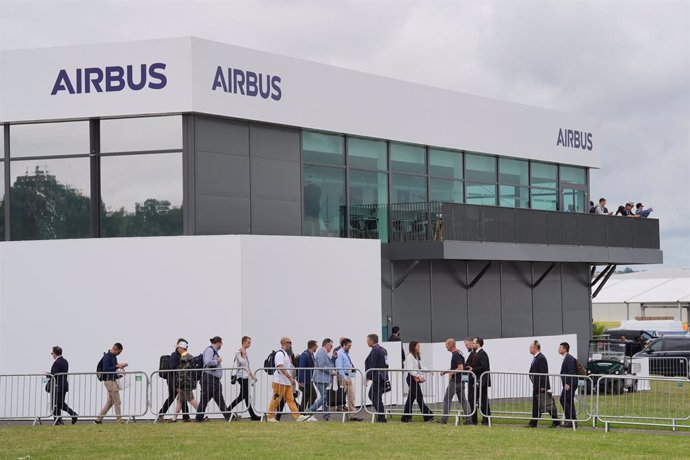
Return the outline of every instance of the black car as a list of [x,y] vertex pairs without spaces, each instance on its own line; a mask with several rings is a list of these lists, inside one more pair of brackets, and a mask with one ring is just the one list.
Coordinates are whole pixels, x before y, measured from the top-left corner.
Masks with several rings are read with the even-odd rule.
[[649,342],[656,337],[656,336],[648,331],[642,330],[612,329],[608,329],[603,332],[608,338],[621,340],[623,337],[630,342],[626,345],[626,356],[632,356],[642,351]]
[[643,350],[635,355],[634,358],[649,358],[650,374],[655,375],[661,375],[671,377],[688,377],[688,363],[690,360],[690,337],[684,336],[674,336],[670,335],[653,339]]

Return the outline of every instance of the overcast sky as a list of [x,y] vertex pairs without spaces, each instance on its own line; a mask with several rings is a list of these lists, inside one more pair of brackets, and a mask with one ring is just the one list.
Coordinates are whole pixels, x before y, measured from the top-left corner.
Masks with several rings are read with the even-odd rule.
[[654,207],[653,217],[660,218],[665,265],[690,267],[690,0],[628,0],[376,1],[171,1],[60,1],[0,0],[0,47],[6,49],[119,41],[191,35],[494,98],[591,116],[602,121],[602,137],[597,146],[602,155],[602,168],[593,172],[591,194],[609,198],[609,208],[630,200]]

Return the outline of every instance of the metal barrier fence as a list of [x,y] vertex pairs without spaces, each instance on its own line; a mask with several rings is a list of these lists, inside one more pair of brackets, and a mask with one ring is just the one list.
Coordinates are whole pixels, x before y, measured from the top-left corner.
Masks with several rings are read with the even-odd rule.
[[690,377],[689,373],[688,359],[683,357],[656,357],[652,355],[648,358],[649,370],[649,375],[652,376],[677,377]]
[[[329,420],[333,416],[340,417],[341,422],[348,420],[361,420],[357,415],[359,411],[356,406],[361,405],[363,380],[361,371],[357,369],[326,367],[316,368],[293,368],[291,373],[295,378],[295,384],[290,386],[293,399],[296,405],[297,411],[293,410],[284,398],[276,397],[277,391],[281,392],[282,388],[274,388],[273,384],[278,370],[274,368],[261,368],[256,371],[255,396],[256,405],[255,410],[263,419],[280,421],[284,416],[290,416],[299,421]],[[300,375],[304,377],[311,376],[311,385],[299,385]],[[326,404],[317,404],[325,396]],[[277,398],[278,403],[271,403]]]
[[[55,374],[52,379],[53,391],[57,391],[54,384],[61,379],[66,379],[70,387],[63,401],[82,418],[94,418],[98,421],[105,419],[113,419],[125,422],[143,417],[149,412],[149,377],[143,372],[136,371],[130,372],[121,372],[117,371],[115,380],[106,380],[110,377],[108,373],[79,373]],[[98,380],[102,376],[104,380]]]
[[23,375],[0,375],[0,420],[32,420],[34,425],[52,416],[50,387],[50,380],[45,374],[25,374]]
[[[482,375],[482,383],[490,378],[491,385],[488,389],[489,404],[490,410],[488,415],[481,411],[481,415],[487,417],[491,425],[493,419],[524,420],[535,426],[545,412],[551,416],[545,420],[555,424],[566,424],[574,429],[580,424],[594,421],[594,400],[592,394],[586,394],[587,383],[592,387],[590,376],[551,374],[537,374],[490,371]],[[563,378],[569,386],[569,390],[564,392]]]
[[[611,425],[616,424],[654,426],[671,427],[674,431],[680,426],[690,428],[687,424],[690,419],[690,383],[687,378],[672,378],[625,376],[633,380],[634,384],[631,388],[635,391],[614,392],[615,382],[620,376],[599,376],[599,380],[604,382],[599,387],[596,397],[596,414],[598,420],[604,424],[605,430],[609,431]],[[649,388],[649,390],[638,390],[641,388]]]
[[[155,371],[150,375],[150,410],[156,417],[155,422],[165,422],[165,415],[172,412],[172,417],[167,421],[176,421],[179,415],[186,421],[202,412],[201,418],[220,415],[229,420],[248,412],[253,398],[253,381],[249,379],[239,379],[234,383],[234,377],[240,369],[236,368],[214,368],[213,371],[222,375],[217,378],[200,369]],[[203,401],[203,408],[198,407]],[[238,407],[244,408],[239,411]]]
[[400,416],[402,421],[410,421],[413,416],[422,416],[425,421],[440,416],[439,422],[444,423],[451,417],[457,426],[463,417],[467,423],[476,411],[475,397],[469,389],[470,384],[473,380],[473,374],[467,371],[432,370],[424,369],[419,371],[422,379],[414,379],[406,369],[370,369],[366,374],[366,378],[370,379],[380,372],[385,372],[390,386],[390,391],[385,391],[382,396],[383,406],[383,412],[377,410],[375,402],[371,401],[371,406],[365,406],[366,412],[371,415],[372,423],[376,416]]

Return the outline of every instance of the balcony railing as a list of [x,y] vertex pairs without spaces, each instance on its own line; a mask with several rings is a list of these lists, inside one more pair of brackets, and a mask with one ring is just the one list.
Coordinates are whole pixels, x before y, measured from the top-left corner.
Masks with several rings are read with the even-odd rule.
[[589,214],[495,207],[436,202],[383,205],[350,206],[350,237],[379,239],[392,242],[419,241],[440,241],[444,240],[505,243],[660,249],[659,224],[657,219],[637,219]]

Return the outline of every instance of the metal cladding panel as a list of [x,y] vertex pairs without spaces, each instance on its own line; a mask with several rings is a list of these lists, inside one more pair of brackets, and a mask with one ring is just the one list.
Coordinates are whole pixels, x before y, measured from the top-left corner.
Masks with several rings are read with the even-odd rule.
[[548,216],[549,239],[548,243],[554,245],[570,245],[577,244],[578,238],[577,214],[573,213],[553,213]]
[[548,240],[548,215],[546,211],[542,212],[537,212],[530,210],[517,209],[515,212],[515,242],[519,244],[545,244]]
[[455,338],[459,340],[469,335],[468,324],[468,314],[466,268],[466,261],[432,261],[432,289],[433,303],[431,308],[432,322],[432,340],[436,342],[444,341],[448,338]]
[[502,337],[520,337],[529,336],[534,333],[533,329],[532,283],[531,264],[523,262],[501,262],[501,296],[502,306],[501,313]]

